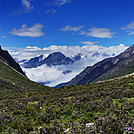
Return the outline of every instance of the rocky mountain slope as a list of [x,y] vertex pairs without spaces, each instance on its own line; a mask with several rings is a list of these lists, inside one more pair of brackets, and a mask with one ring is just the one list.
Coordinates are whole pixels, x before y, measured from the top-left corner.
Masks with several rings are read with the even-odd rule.
[[51,54],[47,57],[48,58],[43,59],[43,55],[41,55],[38,57],[33,58],[29,60],[29,61],[24,63],[22,66],[25,68],[35,68],[44,64],[49,65],[47,66],[51,66],[54,65],[52,66],[61,65],[67,65],[73,63],[74,61],[68,57],[67,57],[63,54],[60,52],[55,52]]
[[1,60],[5,63],[7,64],[20,73],[25,76],[26,76],[24,72],[22,70],[19,65],[12,57],[8,52],[9,51],[3,50],[2,49],[0,45],[0,60]]
[[[43,85],[37,83],[30,80],[26,77],[17,71],[11,66],[8,65],[7,63],[8,63],[5,59],[0,56],[0,101],[3,97],[6,98],[10,99],[11,96],[20,97],[22,93],[25,93],[29,91],[29,92],[34,91],[49,89],[50,89],[50,88]],[[8,93],[8,97],[6,96]],[[11,64],[11,61],[10,62]]]
[[[122,53],[117,56],[110,58],[105,59],[99,62],[92,66],[89,66],[86,68],[78,75],[66,84],[67,85],[74,84],[79,85],[94,82],[101,80],[103,80],[116,77],[116,75],[119,76],[122,76],[129,73],[132,73],[134,71],[133,67],[134,68],[133,64],[134,62],[134,45],[133,45],[130,47]],[[121,70],[125,70],[121,72]],[[128,70],[130,71],[125,71]],[[119,75],[116,74],[121,74]],[[62,85],[61,83],[60,86]],[[128,68],[129,66],[129,70]],[[64,84],[65,86],[65,83]]]
[[0,45],[0,60],[7,64],[20,73],[25,76],[26,76],[25,73],[24,73],[19,65],[12,57],[8,52],[9,51],[3,50],[2,49]]

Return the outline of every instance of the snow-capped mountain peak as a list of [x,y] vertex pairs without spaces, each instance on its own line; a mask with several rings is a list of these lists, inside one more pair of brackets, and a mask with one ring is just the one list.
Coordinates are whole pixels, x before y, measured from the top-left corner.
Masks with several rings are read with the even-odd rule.
[[79,53],[75,55],[72,55],[72,59],[75,61],[87,58],[87,56],[83,54]]

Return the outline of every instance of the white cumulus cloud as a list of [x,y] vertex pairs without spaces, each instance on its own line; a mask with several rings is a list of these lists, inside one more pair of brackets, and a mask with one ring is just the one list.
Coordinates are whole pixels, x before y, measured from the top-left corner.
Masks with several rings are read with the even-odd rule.
[[8,49],[8,50],[12,56],[16,59],[18,60],[16,61],[26,60],[27,61],[34,57],[37,57],[41,55],[42,53],[44,55],[45,54],[44,50],[43,50],[40,48],[36,46],[30,47],[32,46],[28,46],[25,48],[6,48],[4,49]]
[[84,27],[84,25],[78,26],[72,26],[68,25],[60,29],[60,31],[75,31],[75,32],[80,30],[80,29]]
[[43,27],[43,25],[38,23],[36,24],[35,24],[31,27],[27,27],[27,25],[25,24],[22,25],[20,29],[17,29],[13,28],[13,30],[9,33],[20,36],[35,37],[39,37],[45,35],[43,34],[46,34],[41,31]]
[[112,38],[115,33],[116,32],[111,32],[110,29],[106,28],[100,28],[93,27],[93,28],[87,30],[89,31],[82,31],[81,30],[80,35],[85,35],[89,37],[90,36],[98,38]]
[[42,49],[36,46],[30,47],[32,46],[27,46],[26,49],[23,50],[33,51],[37,51]]

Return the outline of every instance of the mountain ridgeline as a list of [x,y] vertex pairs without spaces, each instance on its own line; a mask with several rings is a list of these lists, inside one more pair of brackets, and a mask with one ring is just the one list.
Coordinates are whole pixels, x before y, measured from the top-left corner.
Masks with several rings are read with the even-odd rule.
[[47,58],[43,59],[43,55],[41,55],[38,57],[33,58],[31,59],[27,62],[23,64],[23,67],[26,68],[35,68],[44,64],[49,65],[47,66],[51,66],[54,65],[52,66],[61,65],[67,65],[73,63],[74,61],[68,57],[67,57],[63,54],[60,52],[57,52],[50,54]]
[[12,57],[8,52],[9,51],[3,50],[2,49],[0,45],[0,60],[7,64],[14,69],[23,75],[26,76],[25,73],[24,73],[19,65]]
[[126,50],[120,54],[114,57],[108,58],[107,58],[97,63],[92,66],[89,66],[86,68],[78,75],[68,82],[63,84],[58,85],[55,87],[59,87],[72,84],[79,85],[89,83],[105,80],[113,78],[122,76],[126,74],[129,74],[134,72],[134,45],[133,45]]

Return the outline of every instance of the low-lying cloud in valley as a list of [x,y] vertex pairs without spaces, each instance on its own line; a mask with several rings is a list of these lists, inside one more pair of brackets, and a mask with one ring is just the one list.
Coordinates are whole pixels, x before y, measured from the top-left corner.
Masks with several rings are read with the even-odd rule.
[[[15,61],[21,62],[20,65],[22,66],[24,62],[25,62],[31,59],[32,58],[40,56],[41,54],[44,55],[44,58],[48,57],[48,55],[53,53],[55,52],[59,52],[63,53],[66,57],[68,57],[72,59],[77,55],[81,55],[81,59],[74,62],[74,63],[66,65],[50,66],[48,66],[45,64],[36,68],[23,68],[26,74],[31,80],[42,83],[47,83],[46,85],[50,86],[54,86],[60,83],[68,82],[70,80],[77,75],[84,69],[88,66],[90,66],[103,59],[106,58],[113,56],[115,56],[124,51],[127,47],[122,44],[115,46],[105,47],[97,45],[93,45],[94,43],[98,43],[99,42],[95,42],[93,43],[88,41],[84,41],[80,43],[82,43],[85,45],[81,47],[79,46],[59,46],[53,45],[49,47],[46,47],[42,49],[36,46],[33,47],[29,46],[25,48],[16,48],[16,50],[12,51],[10,51],[10,54],[17,60]],[[63,73],[64,71],[66,72],[66,69],[68,73]]]

